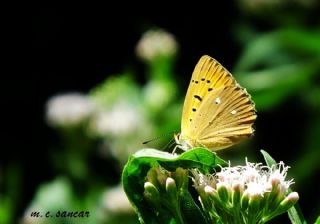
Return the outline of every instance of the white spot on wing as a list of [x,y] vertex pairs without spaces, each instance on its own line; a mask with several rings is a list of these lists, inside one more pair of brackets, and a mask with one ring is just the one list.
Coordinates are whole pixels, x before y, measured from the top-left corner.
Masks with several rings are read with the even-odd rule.
[[237,112],[238,111],[234,110],[230,112],[232,113],[230,114],[235,115]]
[[216,104],[220,104],[221,102],[220,98],[218,96],[215,101]]

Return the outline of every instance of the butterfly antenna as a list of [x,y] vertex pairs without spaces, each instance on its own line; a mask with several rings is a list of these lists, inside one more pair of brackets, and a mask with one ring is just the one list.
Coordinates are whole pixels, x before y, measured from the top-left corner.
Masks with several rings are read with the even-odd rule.
[[175,131],[172,131],[168,133],[165,133],[157,137],[146,141],[141,144],[145,144],[144,145],[154,141],[160,140],[159,139],[173,133],[175,133]]
[[161,149],[164,151],[167,149],[169,149],[175,144],[175,140],[173,139],[172,139]]

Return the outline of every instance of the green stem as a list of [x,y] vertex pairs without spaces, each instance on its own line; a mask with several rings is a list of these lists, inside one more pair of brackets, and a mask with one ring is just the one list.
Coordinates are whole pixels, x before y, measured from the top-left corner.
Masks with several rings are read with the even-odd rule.
[[240,208],[237,206],[233,208],[233,211],[234,223],[239,223],[239,224],[243,223],[243,219],[242,221],[241,216]]

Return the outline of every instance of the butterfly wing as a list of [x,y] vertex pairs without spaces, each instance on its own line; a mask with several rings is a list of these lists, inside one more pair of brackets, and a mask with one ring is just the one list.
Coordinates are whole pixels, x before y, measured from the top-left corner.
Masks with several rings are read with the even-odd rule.
[[195,146],[204,146],[213,150],[219,150],[235,144],[246,138],[250,137],[253,134],[254,130],[252,126],[257,116],[256,115],[254,105],[250,98],[249,94],[244,89],[239,86],[228,86],[226,87],[222,87],[214,91],[206,97],[198,112],[190,126],[190,134],[195,140]]
[[209,56],[203,55],[197,64],[193,72],[192,76],[185,99],[183,109],[181,127],[182,132],[188,131],[190,127],[190,123],[195,115],[200,106],[205,99],[212,91],[224,86],[234,86],[236,83],[234,79],[230,73],[218,62],[214,59]]
[[199,61],[194,70],[189,86],[185,100],[183,109],[181,129],[181,137],[188,140],[192,146],[204,146],[211,149],[216,150],[235,144],[245,138],[249,137],[253,132],[252,126],[256,116],[253,102],[251,100],[249,95],[235,80],[231,74],[218,62],[212,58],[205,55]]

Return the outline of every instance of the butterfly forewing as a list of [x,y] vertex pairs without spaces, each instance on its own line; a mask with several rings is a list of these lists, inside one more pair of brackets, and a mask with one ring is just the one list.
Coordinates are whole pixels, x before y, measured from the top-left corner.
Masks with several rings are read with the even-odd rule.
[[215,150],[221,149],[237,143],[244,139],[249,137],[253,134],[253,130],[252,126],[256,118],[254,104],[251,100],[250,95],[237,83],[229,72],[220,64],[209,56],[203,56],[197,64],[192,77],[184,104],[182,122],[182,131],[181,135],[191,143],[193,147],[200,146],[206,147]]
[[183,131],[188,129],[192,120],[200,106],[205,99],[212,91],[217,89],[223,86],[232,86],[236,84],[235,80],[229,72],[218,62],[214,59],[209,56],[203,55],[197,64],[193,72],[188,89],[184,103],[182,118],[181,129]]

